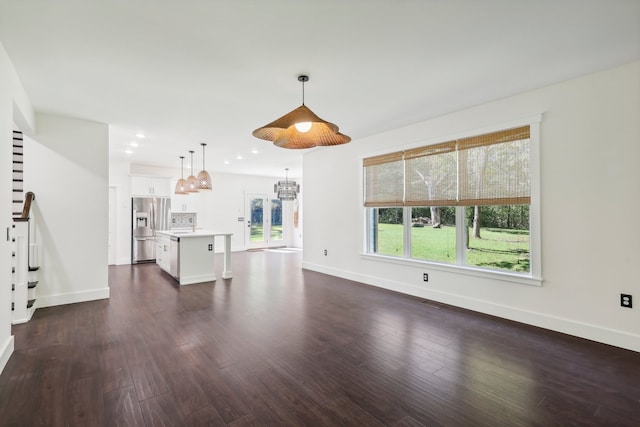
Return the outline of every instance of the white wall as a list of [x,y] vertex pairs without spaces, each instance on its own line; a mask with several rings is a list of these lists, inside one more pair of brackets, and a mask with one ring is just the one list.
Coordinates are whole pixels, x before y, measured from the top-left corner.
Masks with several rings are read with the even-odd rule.
[[11,331],[11,245],[6,236],[7,229],[12,227],[12,133],[16,122],[24,132],[29,132],[34,128],[33,109],[3,46],[0,42],[0,166],[0,220],[2,237],[0,237],[0,300],[3,304],[0,304],[0,373],[1,373],[13,351],[13,338]]
[[116,228],[115,232],[116,240],[116,265],[130,264],[131,260],[131,193],[130,164],[127,162],[110,162],[109,167],[109,186],[116,187]]
[[37,131],[33,137],[25,141],[24,148],[25,156],[24,191],[33,191],[36,197],[33,205],[37,231],[37,239],[41,245],[39,279],[36,303],[38,307],[57,305],[109,297],[108,272],[108,125],[79,119],[37,113],[36,117]]
[[[640,256],[640,229],[636,217],[640,209],[640,61],[631,64],[450,114],[387,133],[353,141],[347,145],[315,151],[304,156],[305,208],[305,234],[304,267],[426,298],[634,350],[640,352],[640,303],[632,309],[619,307],[620,292],[633,294],[640,302],[640,284],[634,267]],[[530,286],[456,274],[419,267],[373,261],[362,258],[363,218],[360,156],[373,152],[393,150],[400,146],[441,138],[535,115],[543,113],[541,128],[541,169],[542,287]],[[429,283],[422,282],[422,271],[430,272]],[[321,253],[326,247],[328,256]]]
[[[285,215],[283,221],[290,226],[287,236],[287,247],[303,248],[303,202],[304,196],[301,179],[296,179],[296,182],[301,185],[301,190],[297,197],[298,197],[298,201],[286,202],[287,208],[284,214]],[[295,220],[296,214],[297,210],[297,224]]]

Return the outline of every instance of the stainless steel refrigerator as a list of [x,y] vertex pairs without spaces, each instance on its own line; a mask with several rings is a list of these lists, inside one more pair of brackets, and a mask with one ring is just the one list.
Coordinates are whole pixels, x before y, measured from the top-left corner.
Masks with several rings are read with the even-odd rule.
[[134,197],[132,200],[132,223],[131,260],[132,264],[148,262],[155,262],[156,257],[155,253],[156,245],[155,230],[166,230],[170,228],[170,223],[171,211],[170,207],[171,201],[169,197]]

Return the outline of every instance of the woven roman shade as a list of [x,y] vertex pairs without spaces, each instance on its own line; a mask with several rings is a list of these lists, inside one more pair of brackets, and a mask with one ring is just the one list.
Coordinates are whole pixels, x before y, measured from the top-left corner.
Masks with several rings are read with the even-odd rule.
[[397,152],[369,158],[363,160],[365,189],[364,194],[364,205],[378,207],[399,206],[403,206],[404,191],[403,187],[404,179],[403,152]]
[[497,205],[530,204],[529,151],[529,139],[530,135],[529,126],[516,128],[458,140],[458,205],[468,206],[481,205]]
[[456,203],[457,193],[456,189],[457,173],[455,141],[442,143],[405,151],[405,185],[406,190],[405,205],[410,206],[450,206]]
[[364,159],[365,181],[365,206],[372,207],[405,206],[460,206],[530,204],[529,149],[530,126],[515,128],[436,144]]

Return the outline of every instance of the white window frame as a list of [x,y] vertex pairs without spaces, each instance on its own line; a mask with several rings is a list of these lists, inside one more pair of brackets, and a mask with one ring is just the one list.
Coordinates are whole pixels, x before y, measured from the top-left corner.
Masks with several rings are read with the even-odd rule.
[[[530,271],[526,273],[519,273],[487,269],[466,265],[466,248],[465,235],[461,231],[460,225],[465,223],[464,205],[456,207],[456,264],[447,264],[430,261],[412,259],[407,256],[410,252],[410,227],[404,226],[404,257],[398,257],[373,253],[368,252],[370,245],[369,239],[372,225],[368,213],[368,209],[360,204],[362,223],[362,247],[361,258],[378,262],[383,262],[443,271],[451,273],[480,277],[520,284],[542,286],[541,244],[540,207],[540,128],[542,114],[502,124],[459,134],[442,137],[431,141],[426,141],[408,146],[394,147],[394,150],[416,148],[422,146],[434,144],[444,141],[468,137],[526,125],[530,126],[529,152],[530,184],[529,230],[530,248]],[[386,153],[379,152],[363,155],[358,159],[360,172],[360,201],[363,200],[364,176],[363,159]],[[404,207],[403,216],[403,224],[410,216],[410,207]]]

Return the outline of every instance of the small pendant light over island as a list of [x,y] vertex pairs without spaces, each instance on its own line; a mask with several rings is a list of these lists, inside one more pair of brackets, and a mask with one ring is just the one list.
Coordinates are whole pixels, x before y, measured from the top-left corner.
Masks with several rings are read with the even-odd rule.
[[177,181],[175,190],[175,194],[188,194],[187,189],[187,183],[185,179],[184,180],[183,165],[184,156],[180,156],[181,162],[181,178]]
[[212,181],[210,176],[205,167],[205,149],[206,145],[205,143],[201,143],[202,148],[203,152],[203,169],[199,173],[197,179],[197,190],[212,190]]
[[191,150],[189,152],[191,156],[191,171],[190,169],[191,175],[187,178],[186,183],[187,181],[187,187],[186,191],[191,193],[196,192],[198,192],[198,183],[197,179],[193,174],[193,156],[194,152],[195,151]]

